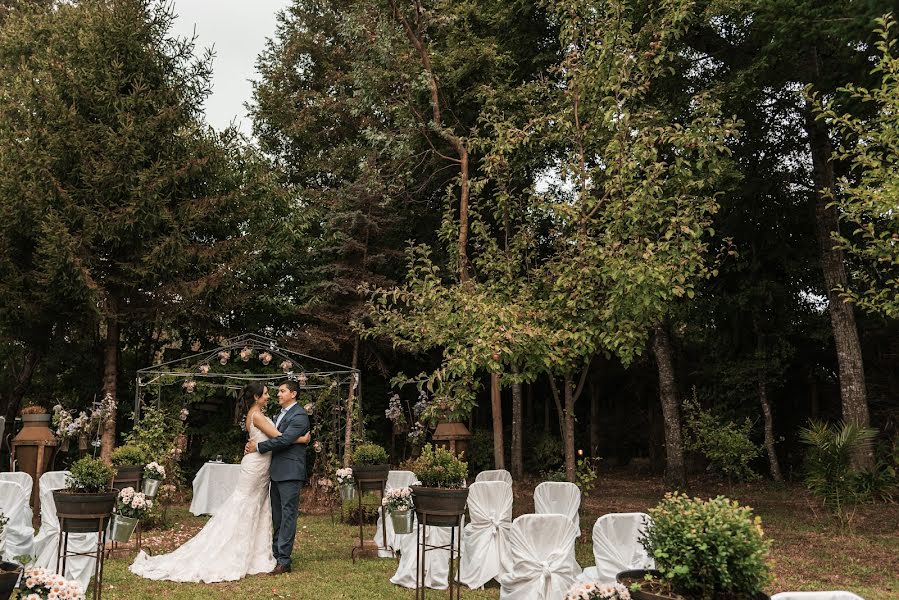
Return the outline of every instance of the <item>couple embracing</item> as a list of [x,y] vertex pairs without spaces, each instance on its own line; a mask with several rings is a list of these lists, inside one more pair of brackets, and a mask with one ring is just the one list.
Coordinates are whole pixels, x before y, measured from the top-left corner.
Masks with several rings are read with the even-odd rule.
[[297,402],[298,382],[287,380],[278,387],[278,400],[281,410],[274,423],[262,412],[268,400],[268,390],[262,383],[252,382],[244,387],[241,394],[242,402],[247,411],[246,426],[249,437],[241,464],[239,478],[233,493],[197,535],[170,554],[150,556],[141,551],[129,569],[134,573],[147,579],[193,582],[233,581],[248,575],[263,573],[275,575],[291,571],[291,554],[295,538],[300,490],[306,478],[306,445],[310,440],[310,422],[307,412]]

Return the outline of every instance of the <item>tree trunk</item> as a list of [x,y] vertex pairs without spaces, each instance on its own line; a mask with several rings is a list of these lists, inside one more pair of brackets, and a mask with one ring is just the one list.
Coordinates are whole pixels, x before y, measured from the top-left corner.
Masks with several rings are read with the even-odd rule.
[[573,483],[576,482],[576,469],[574,429],[575,419],[574,415],[575,395],[574,384],[570,376],[566,375],[564,382],[564,397],[565,401],[564,416],[565,427],[564,432],[565,466],[567,480]]
[[533,382],[529,382],[527,385],[525,399],[525,414],[526,414],[524,427],[533,432],[535,424]]
[[[835,207],[829,206],[828,191],[834,189],[835,179],[831,160],[832,148],[827,127],[823,121],[815,119],[811,107],[807,105],[805,111],[805,129],[808,136],[812,159],[815,191],[815,218],[821,265],[827,290],[829,311],[837,354],[843,419],[865,427],[870,425],[862,354],[852,305],[841,298],[837,288],[846,287],[848,283],[842,251],[833,239],[833,235],[839,231],[839,220]],[[870,446],[854,457],[855,466],[864,468],[873,466],[873,453]]]
[[[351,381],[347,402],[345,418],[344,447],[344,452],[343,463],[345,468],[351,466],[352,460],[352,435],[354,419],[354,408],[356,392],[356,386]],[[359,347],[360,339],[357,334],[354,339],[351,365],[355,375],[355,369],[358,369]]]
[[686,478],[679,406],[675,384],[671,343],[664,324],[659,324],[653,328],[652,349],[656,359],[659,378],[659,391],[664,421],[666,457],[666,464],[665,481],[670,485],[682,487],[686,485]]
[[[6,435],[14,431],[13,427],[14,421],[19,411],[22,400],[30,388],[35,369],[40,359],[40,354],[36,351],[32,349],[28,349],[23,357],[22,366],[15,375],[15,382],[12,389],[7,397],[7,402],[4,412],[6,420]],[[15,373],[15,366],[10,369]],[[0,447],[4,441],[0,439]]]
[[[543,426],[544,434],[550,434],[550,421],[551,415],[549,398],[544,396],[544,400],[543,404],[544,412]],[[551,388],[555,386],[551,376],[550,378],[551,384]]]
[[116,436],[117,406],[117,362],[120,337],[120,330],[118,308],[118,303],[115,297],[110,296],[107,300],[106,331],[106,337],[104,345],[104,360],[103,391],[104,397],[111,396],[112,400],[111,404],[112,409],[103,428],[101,442],[101,458],[104,462],[111,463],[111,453],[115,446]]
[[767,395],[766,383],[764,374],[760,374],[757,384],[759,398],[762,408],[764,419],[764,441],[769,461],[771,475],[774,481],[779,482],[784,482],[775,448],[775,441],[773,431],[773,419],[770,404]]
[[[514,480],[520,479],[523,475],[523,418],[522,383],[516,382],[512,384],[512,417],[511,450],[510,462],[511,464],[511,474]],[[512,371],[514,375],[518,376],[518,370],[516,366],[512,366]]]
[[494,459],[495,469],[505,469],[502,412],[502,407],[500,391],[499,376],[497,373],[491,373],[491,400],[493,433]]
[[591,379],[589,387],[590,391],[590,457],[599,457],[600,435],[601,430],[600,425],[600,390],[598,385],[597,387]]

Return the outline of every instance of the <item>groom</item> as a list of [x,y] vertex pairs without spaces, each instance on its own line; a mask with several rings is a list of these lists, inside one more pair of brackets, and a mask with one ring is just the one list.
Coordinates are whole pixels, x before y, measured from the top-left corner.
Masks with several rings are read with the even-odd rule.
[[310,422],[307,412],[296,402],[299,386],[296,381],[288,380],[280,385],[278,391],[278,400],[281,410],[276,418],[275,425],[282,435],[260,443],[248,442],[245,449],[247,453],[257,451],[261,453],[272,452],[272,458],[270,468],[270,494],[273,522],[273,553],[278,565],[269,574],[276,575],[291,571],[291,554],[294,544],[298,512],[299,494],[306,477],[306,445],[293,443],[310,430]]

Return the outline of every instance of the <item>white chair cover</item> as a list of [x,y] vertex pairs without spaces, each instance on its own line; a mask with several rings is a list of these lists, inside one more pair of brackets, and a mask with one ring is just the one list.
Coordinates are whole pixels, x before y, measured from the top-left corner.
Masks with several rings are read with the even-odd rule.
[[815,591],[811,592],[784,592],[772,595],[772,600],[864,600],[863,598],[853,593],[845,591]]
[[[417,546],[417,518],[413,523],[413,529],[411,534],[397,536],[399,540],[400,559],[397,570],[390,580],[393,584],[408,588],[416,588]],[[425,572],[424,585],[428,588],[442,590],[448,588],[449,564],[449,550],[428,550],[425,559]],[[458,540],[459,528],[427,526],[423,528],[426,543],[430,545],[449,545],[452,531],[454,544]]]
[[[395,551],[400,547],[400,537],[408,534],[396,534],[393,528],[392,521],[389,517],[386,521],[386,545],[384,542],[382,532],[382,515],[380,511],[379,512],[374,540],[380,549],[385,546],[391,548]],[[408,487],[419,483],[414,473],[410,471],[402,470],[391,470],[388,474],[388,478],[385,488],[385,492],[388,490]],[[386,558],[394,558],[394,552],[389,549],[385,550],[379,549],[379,557]]]
[[2,557],[7,560],[22,555],[31,555],[33,551],[34,531],[32,524],[33,513],[29,503],[31,493],[16,482],[0,480],[0,510],[9,520],[3,532]]
[[505,482],[511,485],[514,483],[511,474],[506,469],[498,469],[496,470],[488,470],[480,472],[475,478],[475,482],[496,481],[500,481]]
[[603,584],[612,584],[616,582],[616,575],[622,571],[632,569],[654,569],[654,561],[646,552],[638,540],[651,518],[645,513],[610,513],[598,518],[593,529],[593,552],[596,566],[585,569],[579,579],[583,581],[594,581]]
[[580,489],[574,483],[566,482],[544,482],[535,487],[534,496],[535,514],[562,514],[568,516],[576,527],[580,532],[579,515],[579,510],[581,499]]
[[560,514],[527,514],[518,517],[513,523],[508,536],[511,570],[498,577],[501,587],[500,600],[556,600],[564,597],[581,571],[575,559],[575,543],[580,533],[568,517]]
[[0,473],[0,481],[12,481],[17,483],[25,489],[29,496],[31,495],[33,486],[33,480],[30,474],[22,471],[16,471],[14,472],[4,472]]
[[480,588],[489,581],[499,576],[510,568],[507,537],[512,523],[513,493],[511,485],[503,481],[483,481],[474,483],[469,487],[468,505],[470,522],[463,529],[462,554],[460,565],[460,582],[472,589]]
[[[66,479],[69,471],[53,471],[42,474],[39,482],[41,509],[41,527],[34,541],[34,552],[37,556],[32,565],[56,572],[57,566],[57,555],[60,532],[60,526],[52,493],[53,490],[66,487]],[[68,579],[76,579],[86,591],[94,571],[96,559],[90,556],[71,556],[66,559],[66,570],[62,575]],[[91,552],[96,549],[99,533],[78,533],[68,535],[68,551]]]

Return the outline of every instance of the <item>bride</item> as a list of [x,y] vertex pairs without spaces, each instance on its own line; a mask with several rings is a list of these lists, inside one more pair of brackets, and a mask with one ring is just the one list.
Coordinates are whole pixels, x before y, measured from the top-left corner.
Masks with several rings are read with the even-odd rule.
[[[272,553],[272,516],[269,491],[271,453],[252,452],[243,457],[237,484],[232,494],[196,536],[171,553],[150,557],[142,550],[129,568],[131,572],[148,579],[207,583],[238,580],[248,575],[270,572],[277,565]],[[268,400],[268,390],[261,382],[251,382],[244,387],[241,393],[242,406],[247,407],[246,425],[250,441],[259,442],[282,435],[262,412]],[[307,444],[311,438],[308,432],[294,443]]]

